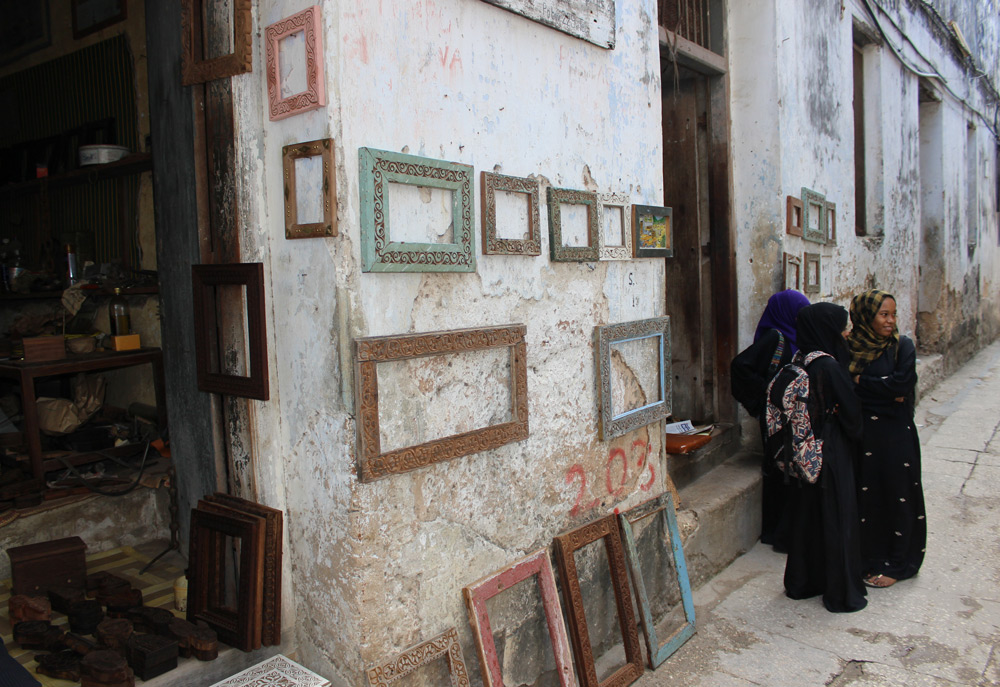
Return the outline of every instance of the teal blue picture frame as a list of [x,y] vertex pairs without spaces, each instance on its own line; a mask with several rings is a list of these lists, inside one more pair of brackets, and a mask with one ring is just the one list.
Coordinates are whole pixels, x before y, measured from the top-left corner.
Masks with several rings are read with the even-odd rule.
[[[464,164],[362,147],[359,151],[359,188],[361,207],[361,247],[363,272],[475,272],[473,167]],[[392,241],[391,234],[388,189],[389,183],[395,183],[453,191],[452,211],[453,243],[433,243]]]
[[[696,625],[694,603],[673,502],[672,494],[668,491],[660,496],[645,502],[624,513],[619,513],[619,522],[625,546],[626,561],[631,575],[646,644],[649,668],[654,669],[661,664],[696,633]],[[685,622],[661,643],[658,638],[649,599],[643,579],[633,528],[634,523],[661,512],[664,514],[685,617]]]

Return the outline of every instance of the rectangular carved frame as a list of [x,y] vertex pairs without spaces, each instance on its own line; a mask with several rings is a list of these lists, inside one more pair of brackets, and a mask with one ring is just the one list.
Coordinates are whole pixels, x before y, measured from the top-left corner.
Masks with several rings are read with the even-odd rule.
[[571,687],[575,685],[570,648],[552,568],[546,549],[541,549],[464,588],[463,593],[469,616],[471,628],[477,645],[484,685],[488,687],[503,687],[504,683],[486,603],[491,598],[525,580],[537,577],[549,635],[555,658],[560,687]]
[[[539,185],[536,180],[481,171],[481,191],[483,235],[483,255],[512,255],[537,256],[541,254],[540,224],[540,213],[539,206],[540,200]],[[528,198],[528,221],[529,237],[523,240],[511,239],[501,239],[497,237],[496,198],[496,191],[526,194]]]
[[[550,248],[551,260],[555,262],[579,262],[596,261],[599,257],[599,238],[597,204],[597,194],[586,191],[548,187],[547,192],[547,199],[550,236]],[[561,212],[561,204],[582,205],[587,207],[588,246],[565,246],[562,237]]]
[[826,245],[836,245],[837,241],[836,230],[836,204],[831,202],[827,201],[825,205],[826,221]]
[[798,256],[787,253],[783,253],[783,289],[788,289],[801,290],[802,286],[802,259]]
[[[337,222],[336,176],[334,144],[332,139],[322,139],[283,147],[284,206],[285,212],[285,235],[287,239],[333,237],[338,235]],[[318,223],[299,224],[297,214],[297,191],[295,167],[295,160],[311,157],[321,157],[323,182],[322,187],[323,220]]]
[[[266,76],[268,93],[269,117],[273,121],[282,119],[326,105],[324,59],[321,25],[321,8],[316,4],[268,26],[265,30]],[[304,56],[306,87],[304,91],[282,98],[281,93],[280,41],[300,31],[304,36]]]
[[265,527],[263,559],[263,575],[261,641],[263,646],[275,646],[281,644],[281,582],[283,531],[283,515],[282,511],[231,495],[218,492],[207,497],[198,504],[219,505],[257,517],[263,518]]
[[[528,437],[527,367],[526,362],[525,325],[516,325],[392,336],[361,338],[355,341],[355,385],[358,441],[359,479],[365,483],[391,474],[406,472],[431,464],[495,448]],[[478,429],[383,453],[380,446],[377,363],[486,349],[496,347],[509,347],[511,377],[510,381],[511,421]]]
[[[632,207],[628,194],[610,193],[598,194],[597,216],[598,214],[599,260],[631,260],[633,256]],[[605,207],[616,207],[621,208],[622,226],[622,245],[606,246],[604,242],[604,234],[603,227]]]
[[[216,630],[219,640],[244,651],[251,651],[261,647],[261,599],[263,580],[263,552],[265,529],[261,518],[221,510],[194,508],[191,513],[189,556],[189,592],[187,618],[191,623],[202,619]],[[236,610],[226,606],[225,564],[228,559],[226,548],[226,536],[241,540]]]
[[[601,440],[608,440],[667,417],[672,413],[670,361],[670,318],[665,316],[623,323],[595,327],[595,343],[598,377],[599,427]],[[611,348],[613,344],[651,337],[659,338],[659,379],[661,396],[660,400],[614,416],[611,392]]]
[[[633,205],[633,229],[634,235],[635,257],[639,258],[654,257],[674,257],[672,237],[673,232],[672,219],[672,208],[668,207],[641,205]],[[657,232],[649,230],[661,222],[665,223],[662,239]]]
[[[817,253],[804,252],[803,280],[803,292],[807,294],[815,294],[821,292],[821,255]],[[815,281],[810,277],[815,271]],[[815,266],[815,270],[811,269]]]
[[408,648],[395,657],[381,664],[369,667],[366,671],[369,687],[387,687],[407,675],[432,662],[444,658],[447,662],[451,687],[470,687],[470,682],[458,637],[457,629],[453,627],[430,639]]
[[786,233],[790,235],[803,237],[804,211],[802,200],[789,195],[786,198]]
[[[655,669],[694,635],[696,626],[694,604],[672,496],[669,491],[656,498],[646,502],[618,516],[625,544],[626,558],[636,594],[644,632],[649,668]],[[660,512],[664,515],[685,616],[685,623],[678,628],[661,644],[658,639],[651,608],[643,577],[633,531],[633,526],[636,522]]]
[[[266,322],[264,306],[263,263],[236,263],[219,265],[192,265],[196,361],[198,388],[203,391],[264,400],[269,398],[268,364],[266,354]],[[210,371],[210,352],[215,344],[210,335],[216,330],[216,299],[209,297],[209,288],[222,285],[241,285],[245,287],[247,305],[246,320],[249,377],[245,377]]]
[[[474,247],[473,168],[468,165],[363,147],[359,149],[359,163],[361,214],[362,268],[364,272],[476,272],[476,257]],[[449,244],[390,241],[388,183],[396,183],[449,190],[454,194],[452,218],[455,242]]]
[[247,73],[252,70],[252,0],[232,0],[233,53],[209,59],[202,59],[196,56],[201,52],[204,33],[201,8],[204,0],[181,0],[182,20],[182,84],[189,85],[230,77],[238,74]]
[[[802,186],[801,193],[801,199],[803,206],[803,239],[809,241],[822,244],[827,243],[827,213],[825,195]],[[814,206],[818,207],[818,226],[812,224],[810,208]]]
[[[624,687],[639,678],[643,672],[641,652],[629,588],[626,565],[616,515],[612,514],[571,531],[555,537],[556,552],[563,592],[566,598],[570,633],[581,687]],[[609,563],[612,585],[615,597],[620,630],[623,636],[626,659],[626,664],[617,670],[603,682],[598,681],[589,632],[584,609],[584,602],[576,568],[575,552],[588,544],[603,539]]]

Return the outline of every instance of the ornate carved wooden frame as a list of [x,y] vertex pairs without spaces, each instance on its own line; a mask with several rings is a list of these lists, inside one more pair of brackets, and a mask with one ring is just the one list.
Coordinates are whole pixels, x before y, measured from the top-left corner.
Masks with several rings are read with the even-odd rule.
[[[431,464],[495,448],[528,437],[527,369],[526,361],[525,325],[516,325],[392,336],[361,338],[355,341],[355,384],[358,442],[359,478],[365,483],[391,474],[405,472]],[[384,453],[380,449],[377,367],[379,362],[396,361],[434,355],[474,351],[505,346],[510,349],[510,422],[485,427]]]
[[[321,7],[314,5],[268,26],[264,31],[269,114],[270,120],[279,120],[326,105],[324,59],[321,24]],[[280,41],[300,31],[304,36],[304,61],[306,81],[306,90],[283,98],[281,94]]]
[[204,33],[202,17],[202,7],[204,0],[181,0],[182,82],[185,86],[225,78],[252,71],[252,38],[253,28],[251,10],[253,0],[232,0],[233,53],[209,59],[201,59],[195,55],[201,52]]
[[[194,508],[191,513],[188,574],[189,584],[187,619],[191,622],[203,620],[216,630],[219,640],[244,651],[251,651],[261,647],[261,599],[263,584],[263,551],[265,535],[264,523],[260,518],[235,512]],[[227,605],[226,578],[226,563],[229,557],[226,545],[226,535],[240,540],[240,555],[236,610]]]
[[[359,149],[359,163],[361,214],[362,268],[364,272],[476,272],[476,258],[474,246],[473,168],[468,165],[363,147]],[[396,183],[453,191],[453,222],[455,243],[392,242],[389,221],[389,199],[386,192],[388,183]]]
[[[633,256],[632,207],[628,194],[608,193],[598,194],[597,212],[599,225],[599,260],[631,260]],[[603,224],[605,216],[605,209],[609,207],[616,207],[621,209],[621,245],[605,246],[605,236]]]
[[[803,292],[809,294],[819,293],[821,290],[821,255],[818,253],[814,253],[804,252],[803,279]],[[811,277],[814,270],[815,274],[815,281]]]
[[[285,218],[285,235],[287,239],[332,237],[338,235],[337,222],[336,174],[333,140],[328,138],[309,142],[295,144],[283,147],[284,200]],[[296,172],[296,160],[311,157],[320,157],[322,165],[322,191],[323,221],[316,223],[299,224],[298,219]]]
[[[537,256],[541,254],[540,224],[540,197],[538,180],[509,176],[481,171],[481,192],[483,235],[483,255],[512,255]],[[496,191],[525,194],[528,196],[528,239],[502,239],[497,237],[496,198]]]
[[[220,265],[192,265],[193,296],[195,323],[195,347],[198,388],[203,391],[264,400],[269,398],[268,364],[266,354],[266,322],[264,306],[263,263],[237,263]],[[213,340],[212,333],[217,331],[217,299],[209,296],[209,288],[223,285],[241,285],[245,287],[247,308],[246,315],[247,349],[249,377],[211,371],[211,350],[218,342]]]
[[470,682],[458,637],[457,629],[453,627],[430,639],[406,649],[397,656],[381,664],[369,667],[366,671],[369,687],[387,687],[401,678],[434,661],[444,658],[447,662],[451,687],[470,687]]
[[[563,592],[566,598],[570,634],[576,659],[577,673],[582,687],[624,687],[639,678],[643,672],[641,652],[628,583],[626,565],[616,515],[612,514],[556,537],[556,552]],[[584,608],[584,603],[576,567],[575,552],[585,546],[600,539],[604,540],[616,602],[620,630],[623,636],[626,659],[626,664],[617,670],[602,683],[598,680]]]
[[[657,257],[674,257],[673,240],[672,208],[667,207],[640,205],[633,205],[633,228],[635,249],[634,253],[636,258]],[[665,223],[664,234],[664,245],[657,245],[656,234],[646,230],[649,227],[657,224],[661,221]]]
[[263,646],[275,646],[281,644],[281,597],[283,526],[283,515],[282,511],[231,495],[218,492],[207,496],[198,504],[201,508],[203,504],[224,506],[263,519],[265,528],[264,545],[261,641]]
[[[550,234],[550,246],[551,260],[557,262],[578,262],[595,261],[599,259],[599,218],[597,210],[597,194],[592,192],[548,187],[547,192],[548,215]],[[561,208],[562,204],[583,205],[587,207],[588,246],[565,246],[562,237]]]
[[836,245],[837,241],[836,230],[836,204],[828,201],[825,203],[826,225],[826,245]]
[[[822,244],[827,243],[827,216],[825,195],[802,186],[801,197],[803,208],[803,239],[809,241]],[[813,206],[818,207],[818,224],[814,226],[811,218],[812,214],[810,210]]]
[[803,204],[801,200],[789,195],[786,198],[786,233],[795,236],[803,237],[804,209]]
[[537,578],[558,674],[560,687],[573,687],[575,683],[569,644],[554,576],[547,549],[541,549],[464,588],[463,593],[480,660],[480,665],[485,687],[503,687],[504,682],[486,604],[487,600],[523,581],[533,577]]
[[[598,378],[599,426],[601,440],[607,440],[668,417],[672,412],[671,375],[670,370],[671,350],[669,317],[658,317],[624,323],[594,327],[595,331]],[[651,337],[658,337],[660,399],[641,407],[615,415],[611,390],[611,347],[615,344]]]
[[802,286],[801,274],[802,270],[802,259],[798,256],[787,253],[783,253],[783,289],[788,289],[801,290]]
[[[669,491],[662,495],[646,502],[618,516],[624,539],[626,558],[636,594],[643,627],[649,667],[654,669],[664,661],[693,636],[696,630],[694,604],[672,496]],[[671,633],[661,645],[658,639],[650,603],[643,577],[633,531],[633,526],[636,522],[660,512],[664,515],[685,616],[685,623]]]

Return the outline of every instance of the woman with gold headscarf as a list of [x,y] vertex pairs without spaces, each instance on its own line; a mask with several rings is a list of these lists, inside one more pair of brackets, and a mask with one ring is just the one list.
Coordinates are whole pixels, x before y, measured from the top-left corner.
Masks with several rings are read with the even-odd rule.
[[926,542],[926,520],[921,482],[920,445],[914,420],[914,402],[917,377],[915,347],[911,339],[899,335],[896,320],[896,301],[892,295],[878,290],[870,290],[853,297],[850,310],[853,329],[847,341],[851,354],[850,372],[864,411],[864,435],[858,476],[862,553],[865,564],[865,582],[869,587],[884,588],[916,575],[923,561]]

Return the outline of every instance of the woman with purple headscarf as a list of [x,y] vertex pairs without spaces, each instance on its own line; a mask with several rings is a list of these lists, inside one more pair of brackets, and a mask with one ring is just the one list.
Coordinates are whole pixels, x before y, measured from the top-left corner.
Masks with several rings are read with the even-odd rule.
[[[741,403],[750,415],[757,417],[761,425],[762,442],[767,435],[764,415],[767,386],[778,370],[790,361],[796,350],[796,320],[799,311],[810,303],[807,297],[795,290],[784,290],[771,296],[757,326],[752,344],[731,362],[731,388],[733,396]],[[761,541],[772,545],[779,551],[785,550],[783,517],[786,502],[784,477],[774,464],[773,457],[765,455],[763,466],[762,530]]]

